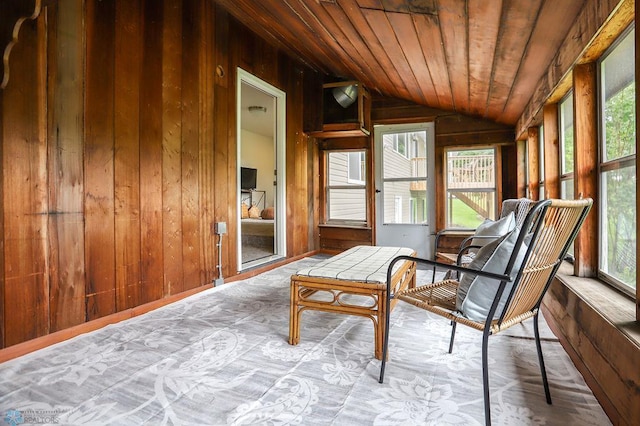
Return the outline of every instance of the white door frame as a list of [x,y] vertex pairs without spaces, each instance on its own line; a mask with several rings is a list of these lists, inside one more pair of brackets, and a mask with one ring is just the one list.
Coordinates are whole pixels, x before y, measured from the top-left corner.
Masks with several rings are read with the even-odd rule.
[[[435,133],[433,122],[384,125],[374,125],[375,161],[376,209],[376,245],[403,246],[415,249],[419,257],[431,259],[433,254],[435,223]],[[384,133],[395,133],[426,130],[427,180],[427,224],[406,224],[384,223],[384,187],[382,177],[383,156],[382,137]]]
[[[241,90],[243,82],[275,98],[275,149],[276,191],[274,203],[276,232],[275,239],[275,255],[257,263],[265,263],[278,258],[286,257],[286,93],[281,90],[238,67],[237,72],[236,116],[237,154],[237,186],[236,190],[237,196],[236,207],[241,205],[241,181],[240,177],[241,157]],[[237,267],[238,273],[243,269],[242,258],[241,229],[241,209],[238,207],[237,220]],[[253,261],[249,267],[257,266]]]

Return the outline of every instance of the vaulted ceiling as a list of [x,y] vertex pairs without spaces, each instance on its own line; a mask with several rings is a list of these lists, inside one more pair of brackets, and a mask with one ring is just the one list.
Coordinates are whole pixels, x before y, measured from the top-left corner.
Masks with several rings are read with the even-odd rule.
[[276,46],[320,72],[342,78],[360,80],[374,92],[434,107],[486,118],[506,124],[515,125],[585,2],[581,0],[215,0],[237,19]]

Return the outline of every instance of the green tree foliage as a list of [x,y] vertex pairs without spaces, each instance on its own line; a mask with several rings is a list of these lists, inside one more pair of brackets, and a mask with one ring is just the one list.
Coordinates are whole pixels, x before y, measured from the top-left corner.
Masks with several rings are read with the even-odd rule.
[[[636,247],[636,174],[635,165],[608,172],[602,175],[606,189],[606,229],[608,249],[607,253],[608,273],[635,288],[636,284],[636,263],[635,259]],[[635,110],[635,83],[633,82],[606,101],[604,115],[605,137],[605,161],[615,160],[635,154],[636,127]]]

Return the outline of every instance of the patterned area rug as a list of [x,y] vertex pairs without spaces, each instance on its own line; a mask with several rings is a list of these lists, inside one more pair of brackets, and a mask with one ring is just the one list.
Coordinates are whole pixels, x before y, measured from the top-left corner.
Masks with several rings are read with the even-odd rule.
[[[449,322],[405,304],[399,305],[392,315],[390,354],[384,385],[377,382],[380,362],[373,357],[373,327],[369,319],[316,312],[302,313],[300,345],[288,345],[289,276],[297,270],[319,262],[320,258],[308,258],[249,279],[214,288],[139,317],[92,332],[0,365],[0,422],[12,425],[33,423],[142,425],[177,424],[194,425],[298,424],[307,425],[476,425],[484,424],[480,359],[481,332],[458,326],[453,354],[448,354]],[[574,366],[546,325],[541,323],[553,405],[545,403],[532,331],[517,325],[511,333],[492,337],[489,342],[492,419],[495,425],[602,425],[611,424]],[[419,270],[423,278],[431,275]]]

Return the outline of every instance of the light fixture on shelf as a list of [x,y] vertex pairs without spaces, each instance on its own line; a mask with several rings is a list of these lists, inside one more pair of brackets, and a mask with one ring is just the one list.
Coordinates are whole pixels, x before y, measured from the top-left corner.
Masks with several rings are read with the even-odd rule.
[[340,106],[346,108],[353,104],[357,99],[358,94],[358,90],[357,85],[353,84],[352,85],[335,87],[332,91],[333,96]]

